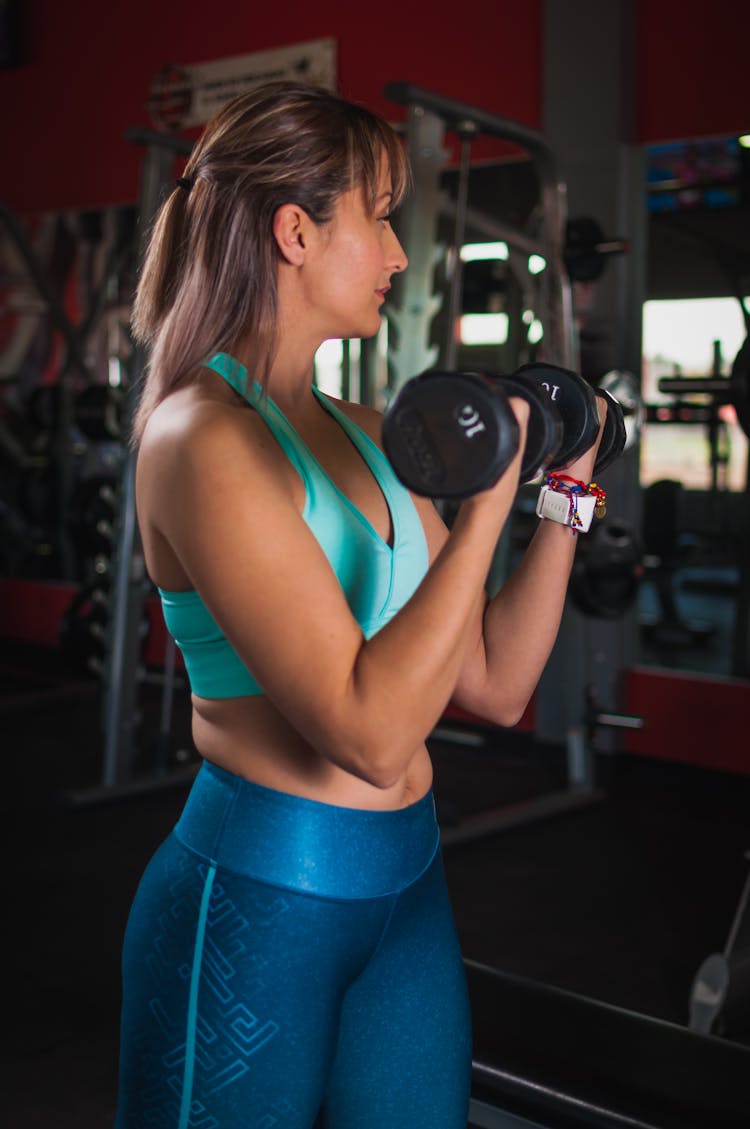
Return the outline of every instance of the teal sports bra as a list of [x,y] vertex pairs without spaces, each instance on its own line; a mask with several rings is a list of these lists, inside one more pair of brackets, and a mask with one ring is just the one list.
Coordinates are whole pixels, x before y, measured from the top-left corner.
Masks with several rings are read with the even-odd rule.
[[[313,391],[323,407],[338,422],[374,474],[389,507],[393,531],[392,549],[380,536],[364,516],[337,487],[274,402],[238,361],[223,353],[217,353],[205,365],[223,377],[261,416],[272,434],[303,480],[306,495],[302,516],[325,553],[337,577],[350,608],[367,639],[386,624],[411,597],[428,569],[428,551],[422,524],[408,491],[398,480],[386,458],[374,442],[316,387]],[[248,670],[194,590],[176,592],[159,589],[166,626],[181,651],[193,694],[214,699],[264,694],[263,689]]]

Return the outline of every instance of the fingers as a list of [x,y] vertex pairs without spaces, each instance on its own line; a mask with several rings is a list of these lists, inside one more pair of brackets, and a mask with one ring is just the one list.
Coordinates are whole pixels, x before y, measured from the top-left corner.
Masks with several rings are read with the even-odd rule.
[[527,433],[531,408],[528,400],[515,396],[509,396],[509,403],[513,411],[524,439]]

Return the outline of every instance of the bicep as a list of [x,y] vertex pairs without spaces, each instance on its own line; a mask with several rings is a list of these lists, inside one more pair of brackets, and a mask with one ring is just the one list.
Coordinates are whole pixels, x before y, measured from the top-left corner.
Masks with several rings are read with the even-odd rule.
[[[470,709],[476,709],[485,692],[487,668],[487,658],[484,633],[484,615],[488,600],[484,594],[476,602],[471,614],[470,639],[453,694],[453,701]],[[427,543],[429,565],[435,561],[450,535],[447,527],[434,502],[430,499],[412,493],[411,497],[419,515]],[[382,417],[379,413],[366,411],[361,414],[358,420],[382,450]]]

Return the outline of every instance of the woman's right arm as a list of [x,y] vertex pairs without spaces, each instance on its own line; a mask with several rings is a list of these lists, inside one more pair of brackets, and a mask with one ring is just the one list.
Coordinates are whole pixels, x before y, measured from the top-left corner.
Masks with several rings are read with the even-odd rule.
[[366,642],[326,556],[301,516],[288,482],[279,475],[277,450],[271,438],[250,444],[233,411],[214,411],[188,433],[168,429],[154,442],[145,443],[139,459],[139,476],[147,481],[146,519],[167,542],[224,633],[279,710],[322,756],[373,785],[387,789],[400,779],[414,754],[438,721],[453,692],[484,596],[484,585],[502,526],[510,513],[518,486],[519,456],[494,488],[462,504],[449,536],[417,590],[402,610],[370,640]]

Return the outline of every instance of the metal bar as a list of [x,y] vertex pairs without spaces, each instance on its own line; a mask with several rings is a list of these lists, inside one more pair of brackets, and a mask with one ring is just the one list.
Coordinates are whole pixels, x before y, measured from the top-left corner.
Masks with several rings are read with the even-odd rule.
[[94,376],[85,360],[82,341],[78,332],[66,314],[61,298],[29,242],[20,222],[10,208],[0,202],[0,218],[14,242],[38,292],[45,302],[54,326],[62,333],[70,360],[90,384],[94,382]]
[[[502,241],[528,255],[536,254],[542,256],[545,249],[540,241],[519,229],[494,218],[477,209],[466,207],[466,221],[468,226],[480,232],[489,240]],[[454,217],[457,209],[455,201],[444,193],[441,197],[441,213],[448,217]]]
[[748,447],[745,486],[742,503],[744,518],[741,525],[742,530],[738,547],[738,564],[740,580],[736,602],[732,641],[732,674],[739,677],[750,678],[750,447]]
[[453,256],[445,334],[444,363],[446,368],[454,369],[456,365],[457,351],[456,322],[460,315],[462,304],[463,279],[461,252],[465,235],[471,150],[471,144],[474,134],[472,130],[464,126],[460,135],[461,145],[452,252]]
[[359,402],[367,406],[375,406],[375,379],[374,370],[375,364],[376,340],[372,338],[364,338],[361,342],[359,365]]
[[483,1077],[495,1084],[499,1084],[508,1092],[515,1095],[528,1095],[538,1105],[553,1109],[564,1117],[577,1119],[565,1121],[570,1125],[576,1124],[601,1127],[599,1129],[665,1129],[663,1124],[652,1119],[628,1114],[582,1098],[577,1094],[514,1075],[500,1067],[475,1061],[471,1064],[474,1079]]
[[[737,940],[750,897],[750,873],[746,879],[736,911],[733,920],[723,954],[728,961],[731,956]],[[750,857],[750,853],[745,856]]]
[[486,738],[481,732],[461,728],[457,728],[442,726],[438,726],[433,729],[430,737],[450,743],[459,744],[468,747],[483,747],[486,743]]
[[543,795],[528,801],[510,805],[466,817],[458,825],[441,829],[441,843],[445,848],[498,833],[539,820],[577,809],[601,800],[605,794],[600,790],[570,788]]
[[200,763],[195,763],[184,768],[176,769],[166,774],[131,778],[121,783],[117,787],[103,786],[66,792],[62,795],[65,802],[74,807],[83,807],[92,806],[105,802],[118,800],[164,790],[174,787],[188,787],[193,781],[200,767]]
[[386,97],[399,104],[416,105],[441,117],[449,129],[455,129],[465,122],[471,122],[481,133],[516,143],[532,156],[543,180],[554,183],[558,180],[557,162],[554,153],[541,134],[512,120],[503,118],[471,105],[403,81],[387,83],[383,91]]
[[594,714],[593,721],[595,725],[609,726],[617,728],[640,729],[644,727],[645,723],[644,719],[638,716],[604,712]]
[[137,536],[135,509],[135,459],[128,458],[125,464],[112,600],[104,711],[105,742],[103,780],[105,788],[122,784],[130,775],[136,715],[135,711],[140,617],[143,608],[144,578],[139,558],[134,552]]
[[[104,703],[105,748],[104,752],[103,783],[105,788],[122,787],[131,777],[137,714],[136,707],[139,677],[140,631],[146,591],[145,570],[135,512],[135,454],[129,450],[124,461],[114,580]],[[157,209],[164,183],[170,178],[174,147],[161,145],[161,137],[157,146],[148,147],[142,164],[141,177],[139,266],[145,252],[150,222]],[[132,378],[128,388],[128,410],[125,420],[132,418],[146,361],[145,352],[139,345],[134,351]]]
[[177,155],[183,155],[187,156],[192,152],[193,142],[175,135],[143,127],[134,127],[127,130],[125,134],[125,139],[133,144],[165,150]]
[[730,377],[663,377],[658,382],[659,391],[670,394],[677,393],[701,393],[731,397],[733,389],[733,383]]
[[351,343],[349,339],[342,339],[342,346],[341,377],[341,398],[348,401],[351,397]]
[[522,147],[531,157],[539,180],[541,209],[544,220],[543,246],[542,253],[548,265],[542,281],[545,294],[545,359],[564,367],[577,368],[577,354],[570,282],[564,260],[567,217],[567,199],[566,186],[560,177],[554,153],[542,135],[516,122],[502,118],[481,109],[405,82],[394,82],[385,85],[384,94],[395,102],[408,105],[412,116],[416,110],[426,117],[430,115],[439,117],[446,128],[460,132],[470,124],[480,133],[509,141]]
[[540,1123],[523,1118],[483,1101],[471,1098],[469,1108],[469,1129],[512,1129],[545,1129]]
[[409,194],[399,215],[398,234],[409,259],[409,270],[393,278],[393,304],[388,304],[385,309],[388,320],[396,329],[395,347],[389,337],[389,381],[393,389],[399,389],[408,379],[434,366],[439,350],[431,342],[431,326],[443,299],[434,292],[434,271],[441,252],[437,237],[440,208],[440,179],[446,164],[447,154],[443,147],[444,125],[440,118],[417,107],[410,107],[407,126],[407,142],[415,190]]

